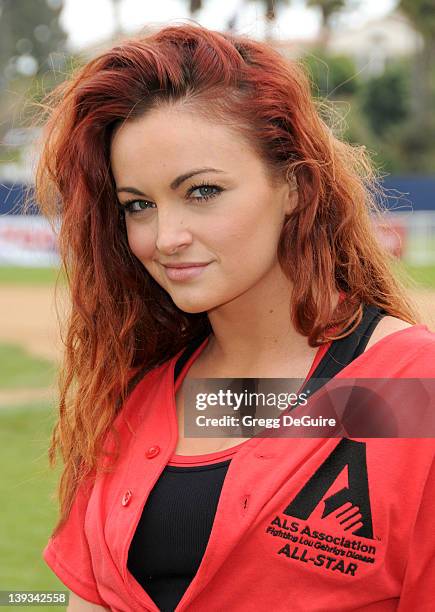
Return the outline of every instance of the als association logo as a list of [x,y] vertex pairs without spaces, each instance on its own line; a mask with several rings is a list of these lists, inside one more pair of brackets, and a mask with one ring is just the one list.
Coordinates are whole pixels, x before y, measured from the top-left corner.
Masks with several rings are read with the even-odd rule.
[[266,533],[276,538],[290,541],[276,551],[279,555],[310,565],[354,577],[362,566],[375,563],[377,547],[361,539],[374,540],[366,455],[366,444],[343,438],[323,463],[286,507],[282,510],[282,514],[293,518],[289,519],[276,515],[266,529]]
[[348,473],[348,486],[323,500],[324,508],[321,518],[325,518],[340,508],[344,508],[345,504],[352,503],[351,507],[360,511],[354,515],[359,519],[352,524],[352,514],[347,511],[345,522],[350,523],[343,528],[355,535],[373,539],[373,532],[366,457],[366,444],[343,438],[334,450],[297,495],[283,511],[284,514],[301,519],[308,519],[316,508],[321,502],[324,496],[347,465]]

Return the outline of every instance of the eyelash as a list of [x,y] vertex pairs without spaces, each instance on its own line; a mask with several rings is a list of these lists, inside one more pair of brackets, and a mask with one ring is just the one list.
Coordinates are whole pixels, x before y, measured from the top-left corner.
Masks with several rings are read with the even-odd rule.
[[[205,201],[215,197],[220,194],[223,190],[222,188],[216,185],[210,184],[206,182],[201,183],[193,186],[187,192],[189,195],[197,189],[205,187],[217,189],[218,191],[214,193],[201,197],[194,197],[193,199],[199,202]],[[131,205],[137,202],[149,202],[146,200],[140,200],[136,199],[127,200],[121,206],[122,210],[131,215],[139,213],[150,209],[150,207],[147,207],[140,210],[131,210]]]

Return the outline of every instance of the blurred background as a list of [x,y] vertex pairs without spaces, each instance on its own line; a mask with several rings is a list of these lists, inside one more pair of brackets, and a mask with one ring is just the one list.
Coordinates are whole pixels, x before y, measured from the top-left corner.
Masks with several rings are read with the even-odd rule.
[[373,229],[394,256],[398,273],[407,272],[410,295],[420,310],[423,322],[435,331],[435,70],[431,57],[435,57],[435,0],[160,0],[157,4],[141,0],[0,0],[0,458],[2,462],[0,526],[0,590],[63,589],[40,556],[56,517],[56,508],[51,496],[58,474],[48,471],[46,452],[55,415],[55,378],[62,345],[56,316],[68,307],[62,277],[57,286],[59,313],[55,309],[54,288],[59,263],[55,235],[46,221],[37,214],[21,214],[24,190],[32,185],[37,150],[34,143],[40,131],[33,123],[34,104],[74,69],[119,40],[164,23],[191,18],[208,27],[223,31],[233,31],[271,42],[284,56],[304,62],[311,75],[313,93],[320,103],[332,101],[335,111],[330,123],[347,141],[365,145],[382,177],[387,196],[382,203],[387,209],[381,220],[377,218]]

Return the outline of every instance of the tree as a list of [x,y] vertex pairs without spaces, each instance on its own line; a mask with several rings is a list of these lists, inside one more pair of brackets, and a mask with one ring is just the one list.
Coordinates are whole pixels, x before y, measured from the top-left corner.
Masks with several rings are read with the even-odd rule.
[[247,0],[250,1],[260,1],[264,8],[264,14],[266,22],[265,37],[268,41],[272,40],[274,36],[273,31],[279,9],[285,6],[289,6],[290,0]]
[[[0,0],[0,141],[9,128],[25,121],[27,112],[32,111],[25,105],[34,83],[38,83],[46,89],[58,79],[65,67],[65,43],[67,36],[59,23],[59,16],[62,9],[62,0]],[[15,115],[19,112],[20,116]]]
[[409,112],[409,105],[408,76],[403,66],[397,65],[393,65],[386,69],[383,74],[372,78],[366,82],[365,86],[362,90],[362,95],[363,99],[362,104],[363,109],[375,134],[382,137],[387,134],[390,128],[398,125],[404,122],[408,118]]
[[331,21],[334,15],[339,12],[342,11],[346,4],[346,0],[307,0],[307,6],[319,9],[321,14],[321,21],[320,44],[323,48],[326,48],[330,37]]
[[[283,6],[288,6],[291,0],[245,0],[252,2],[252,1],[259,2],[263,5],[266,22],[266,32],[265,36],[267,40],[273,39],[273,29],[277,16],[278,10]],[[195,16],[197,12],[202,9],[204,4],[203,0],[189,0],[189,12],[191,17]],[[230,21],[230,30],[231,28],[231,24],[234,17]]]
[[358,89],[359,84],[356,65],[351,57],[345,55],[325,54],[322,48],[307,55],[303,58],[303,62],[311,77],[312,88],[313,94],[317,97],[327,97],[334,98],[353,95]]
[[114,20],[114,29],[113,33],[114,37],[121,35],[123,31],[121,23],[120,12],[120,7],[122,0],[111,0],[112,5],[112,9]]
[[422,127],[427,122],[432,111],[434,99],[433,59],[435,51],[435,0],[399,0],[398,7],[406,16],[421,35],[423,39],[423,45],[420,52],[416,52],[414,70],[413,93],[413,109]]
[[194,17],[198,11],[199,12],[203,8],[203,4],[202,0],[189,0],[189,12],[191,17]]
[[430,40],[435,38],[435,4],[434,0],[400,0],[398,6],[413,24],[416,29],[421,33],[426,40]]
[[15,76],[21,74],[31,76],[51,67],[48,60],[51,52],[63,52],[65,48],[66,34],[59,22],[59,16],[63,6],[62,0],[6,0],[0,0],[0,77],[6,83]]

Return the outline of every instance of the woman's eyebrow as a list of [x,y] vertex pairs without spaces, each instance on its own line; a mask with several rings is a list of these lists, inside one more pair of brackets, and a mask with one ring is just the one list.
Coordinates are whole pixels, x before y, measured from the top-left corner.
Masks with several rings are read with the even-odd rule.
[[[170,187],[172,190],[176,190],[184,181],[198,174],[208,172],[224,173],[224,171],[219,169],[213,168],[201,168],[192,170],[179,176],[171,182]],[[128,192],[136,195],[143,196],[147,195],[139,190],[133,187],[126,186],[117,188],[117,193],[122,192]]]

